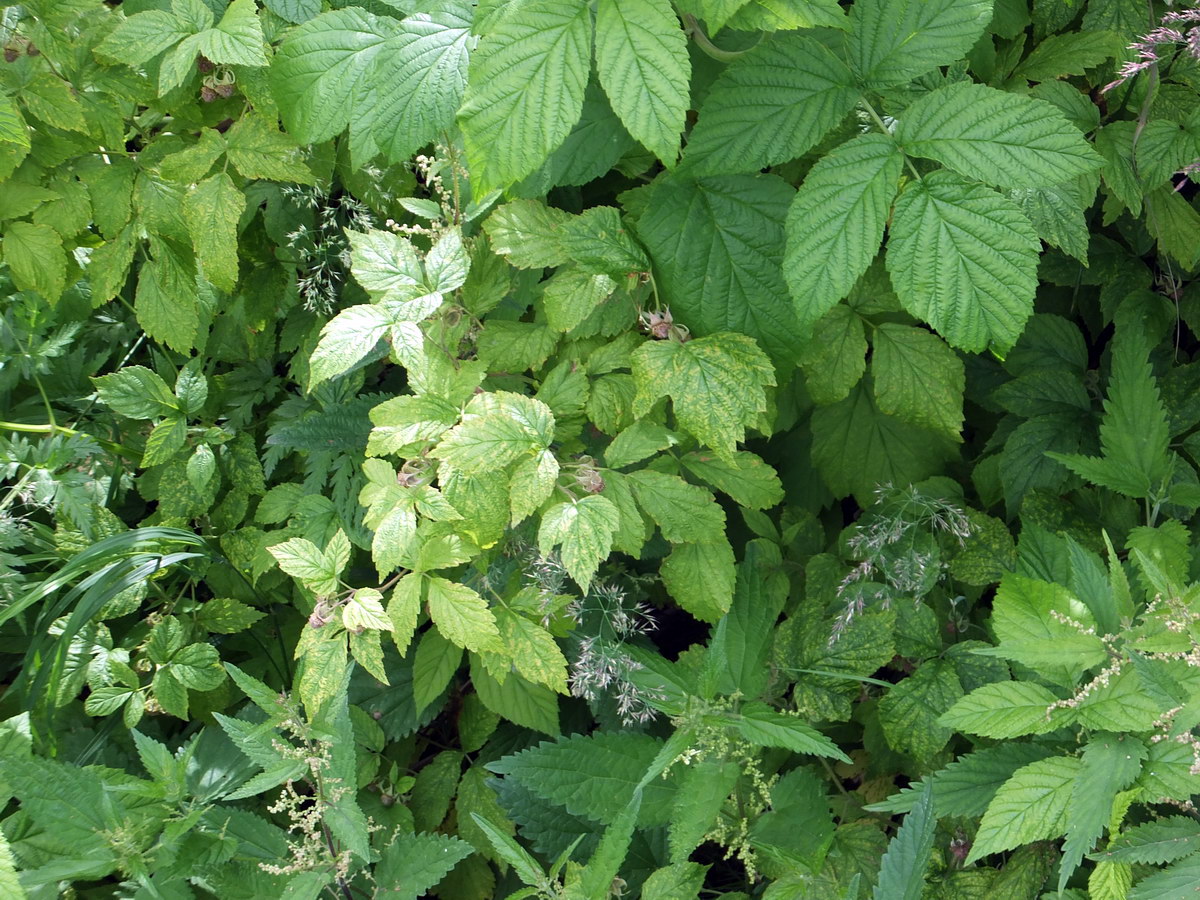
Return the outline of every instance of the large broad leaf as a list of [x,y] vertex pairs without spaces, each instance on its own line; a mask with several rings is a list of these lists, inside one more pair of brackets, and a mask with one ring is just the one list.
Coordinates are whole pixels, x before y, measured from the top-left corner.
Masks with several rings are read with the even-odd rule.
[[932,91],[906,108],[895,136],[907,154],[935,159],[968,177],[1003,187],[1048,187],[1098,169],[1103,161],[1056,107],[1046,101],[1029,98],[970,82],[960,82]]
[[377,17],[359,8],[350,7],[325,13],[307,22],[291,32],[278,51],[270,70],[272,88],[287,130],[299,141],[309,143],[324,141],[339,134],[350,123],[353,99],[375,59],[398,26],[394,20]]
[[846,42],[851,61],[866,86],[877,89],[903,84],[939,66],[954,62],[974,45],[991,19],[993,0],[858,0],[851,9],[851,30]]
[[871,134],[852,139],[821,159],[809,173],[790,206],[786,224],[786,250],[783,265],[784,276],[796,305],[796,313],[802,327],[811,327],[829,308],[845,297],[878,252],[904,160],[891,137]]
[[814,411],[812,421],[813,439],[812,460],[831,491],[838,496],[853,495],[867,504],[880,484],[907,484],[919,481],[937,472],[943,460],[951,455],[953,445],[946,439],[932,432],[887,415],[880,410],[872,394],[869,378],[865,378],[845,399]]
[[472,58],[465,102],[459,114],[474,192],[479,196],[493,189],[509,186],[537,169],[566,137],[581,114],[591,59],[591,12],[586,0],[531,0],[521,6],[518,14],[506,16],[484,37]]
[[441,3],[434,12],[407,17],[375,58],[371,81],[379,87],[374,113],[373,136],[380,149],[394,162],[404,161],[421,147],[452,127],[466,84],[468,52],[473,42],[470,32],[472,13],[470,4],[462,2]]
[[586,593],[598,565],[611,552],[614,536],[620,523],[620,514],[616,505],[604,496],[590,495],[576,501],[565,502],[551,508],[543,516],[538,536],[539,549],[546,555],[559,545],[562,562],[571,576]]
[[[663,741],[648,735],[629,732],[598,732],[589,736],[575,735],[552,742],[543,742],[532,748],[487,764],[489,770],[513,779],[543,799],[565,807],[569,813],[609,823],[628,807],[641,781],[663,747]],[[672,784],[655,777],[645,788],[640,812],[642,825],[665,824],[669,817],[674,792]]]
[[646,409],[662,396],[670,396],[678,424],[731,463],[737,442],[744,439],[746,427],[751,426],[766,408],[765,386],[775,384],[774,371],[769,361],[753,340],[742,334],[722,333],[682,343],[671,341],[649,341],[632,354],[631,363],[638,391],[636,403]]
[[977,353],[992,345],[1005,350],[1014,344],[1032,310],[1040,243],[1029,222],[1012,200],[944,169],[911,184],[896,203],[886,260],[894,288],[906,310],[934,326],[952,346]]
[[1000,788],[984,815],[967,861],[968,865],[986,855],[1005,851],[1033,841],[1057,838],[1066,832],[1067,810],[1075,780],[1082,765],[1079,759],[1071,757],[1053,757],[1032,763],[1020,769]]
[[751,172],[798,157],[809,149],[850,112],[858,98],[853,76],[844,62],[817,40],[799,33],[784,33],[765,41],[732,63],[714,84],[699,111],[698,121],[690,136],[684,162],[694,174],[721,174],[731,172]]
[[792,362],[801,347],[801,332],[781,272],[784,221],[794,192],[781,178],[769,175],[744,175],[694,179],[668,176],[653,187],[648,208],[636,225],[637,233],[650,254],[660,278],[657,287],[676,318],[700,334],[726,330],[740,332],[756,339],[776,361]]
[[668,165],[673,165],[679,150],[679,138],[690,102],[689,83],[691,68],[686,39],[669,0],[598,0],[596,27],[596,62],[599,79],[610,99],[613,109],[632,136]]
[[876,401],[883,412],[936,431],[959,442],[963,419],[962,407],[965,378],[962,360],[937,336],[923,329],[894,323],[883,323],[875,330],[873,339],[872,374],[874,379]]

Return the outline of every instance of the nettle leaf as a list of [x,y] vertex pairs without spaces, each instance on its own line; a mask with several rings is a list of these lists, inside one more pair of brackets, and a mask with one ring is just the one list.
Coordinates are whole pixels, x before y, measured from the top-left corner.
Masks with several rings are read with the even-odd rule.
[[1149,349],[1144,340],[1132,333],[1124,333],[1116,339],[1112,356],[1113,362],[1107,397],[1104,402],[1105,413],[1100,428],[1101,458],[1075,454],[1047,453],[1049,457],[1060,462],[1085,479],[1131,497],[1146,498],[1154,496],[1164,487],[1174,465],[1169,450],[1169,430],[1166,414],[1148,360]]
[[[1039,670],[1067,671],[1077,674],[1107,659],[1103,641],[1097,635],[1084,632],[1095,624],[1090,611],[1064,587],[1010,573],[1002,580],[993,603],[992,623],[999,643],[998,654]],[[1072,622],[1080,623],[1084,628],[1076,627]]]
[[456,837],[428,832],[399,834],[389,841],[372,873],[377,889],[396,900],[416,900],[440,882],[459,863],[476,851],[471,844]]
[[1181,816],[1171,816],[1130,828],[1109,843],[1105,849],[1092,854],[1091,859],[1123,863],[1160,864],[1171,862],[1200,851],[1200,824],[1193,819]]
[[686,38],[669,0],[599,0],[596,17],[596,66],[599,79],[611,102],[614,111],[632,136],[670,167],[678,156],[680,135],[689,105],[691,67]]
[[830,739],[794,715],[779,712],[760,702],[742,704],[738,716],[732,718],[734,726],[743,738],[759,746],[785,748],[795,753],[834,758],[846,762],[851,761]]
[[469,51],[475,40],[471,35],[472,5],[462,0],[440,3],[431,11],[406,17],[375,59],[368,77],[377,88],[372,114],[372,133],[376,143],[392,162],[403,162],[419,149],[453,127],[456,112],[461,103],[466,84]]
[[1082,766],[1080,758],[1059,756],[1034,762],[1019,769],[999,790],[985,812],[966,863],[968,865],[989,854],[1015,849],[1023,844],[1061,837],[1067,830],[1067,810],[1074,784]]
[[1074,787],[1068,810],[1067,834],[1060,863],[1059,891],[1063,890],[1071,875],[1102,834],[1114,816],[1114,800],[1119,792],[1130,786],[1138,776],[1147,753],[1145,745],[1131,735],[1098,733],[1083,748],[1081,769]]
[[552,507],[543,514],[538,536],[539,550],[544,554],[551,553],[556,546],[560,546],[560,556],[567,571],[586,593],[598,565],[611,551],[615,534],[620,524],[620,514],[616,505],[608,498],[598,495],[590,495],[581,499],[564,502]]
[[580,116],[591,63],[591,6],[583,0],[532,0],[522,5],[519,14],[504,16],[483,38],[472,56],[464,103],[458,114],[474,190],[479,197],[491,190],[509,186],[535,171],[565,139]]
[[801,156],[851,112],[859,96],[853,75],[844,62],[822,43],[804,34],[785,32],[762,42],[731,63],[713,85],[700,108],[698,120],[689,137],[685,160],[687,171],[699,175],[715,175],[733,172],[754,172]]
[[449,431],[431,454],[469,475],[478,475],[504,468],[525,455],[544,451],[553,439],[555,425],[554,416],[545,404],[533,398],[505,391],[476,394],[464,410],[461,422]]
[[802,334],[781,273],[785,217],[794,193],[790,185],[774,175],[735,175],[697,179],[671,176],[660,179],[650,189],[648,207],[636,223],[636,232],[655,263],[660,293],[676,318],[699,334],[732,330],[753,337],[775,360],[793,362],[802,345]]
[[820,159],[808,174],[790,206],[786,226],[786,247],[783,270],[802,327],[810,327],[851,290],[878,252],[903,165],[903,156],[890,136],[870,134],[854,138]]
[[881,411],[937,432],[961,442],[963,392],[966,388],[963,361],[936,335],[922,329],[894,323],[883,323],[873,332],[873,350],[871,366],[876,400]]
[[1032,310],[1040,243],[1028,220],[1012,200],[944,169],[910,184],[897,200],[885,262],[897,294],[907,311],[934,326],[952,346],[978,353],[992,344],[1003,350],[1013,346]]
[[1040,734],[1062,727],[1066,712],[1060,708],[1055,715],[1048,714],[1050,709],[1060,698],[1044,687],[1036,683],[1007,681],[984,685],[958,700],[938,721],[943,725],[966,733],[999,739],[1009,739],[1028,734]]
[[872,804],[868,809],[881,812],[902,813],[911,810],[919,798],[924,781],[932,782],[938,816],[978,817],[983,814],[998,790],[1018,769],[1050,755],[1050,749],[1031,743],[1007,742],[962,756],[945,768],[880,803]]
[[754,340],[744,334],[720,333],[682,343],[671,341],[651,341],[645,343],[631,355],[631,364],[638,391],[636,405],[645,410],[660,397],[670,396],[678,424],[722,457],[731,462],[738,442],[745,438],[745,429],[755,423],[759,414],[766,409],[765,387],[775,385],[774,368]]
[[930,92],[905,109],[895,136],[907,154],[935,159],[965,176],[1003,187],[1048,187],[1097,170],[1104,162],[1056,107],[1046,101],[1029,98],[972,82],[959,82]]
[[[597,732],[587,736],[577,734],[551,742],[543,742],[534,747],[487,764],[486,769],[515,780],[539,797],[566,808],[568,813],[609,824],[630,805],[646,773],[664,746],[661,739],[631,732]],[[665,824],[669,817],[674,792],[672,783],[654,777],[643,789],[639,820],[642,825]]]
[[983,33],[992,16],[992,0],[859,0],[850,10],[850,32],[846,42],[851,62],[859,76],[868,87],[875,89],[904,84],[936,67],[950,64],[969,51]]
[[324,13],[292,30],[278,50],[270,70],[272,89],[288,132],[302,143],[318,143],[340,134],[350,122],[355,97],[368,77],[376,58],[387,47],[387,40],[399,29],[395,20],[378,17],[360,8],[350,7]]
[[924,890],[924,877],[932,851],[937,822],[931,785],[926,785],[914,808],[906,817],[895,837],[890,843],[881,863],[879,878],[873,896],[875,900],[919,900]]

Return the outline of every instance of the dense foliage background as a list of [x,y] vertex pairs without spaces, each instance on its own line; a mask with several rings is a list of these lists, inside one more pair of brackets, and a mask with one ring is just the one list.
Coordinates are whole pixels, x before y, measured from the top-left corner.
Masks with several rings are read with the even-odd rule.
[[0,409],[0,894],[7,898],[489,897],[819,900],[1169,900],[1200,891],[1200,557],[1193,531],[1200,500],[1200,10],[1146,0],[255,0],[37,0],[0,8]]

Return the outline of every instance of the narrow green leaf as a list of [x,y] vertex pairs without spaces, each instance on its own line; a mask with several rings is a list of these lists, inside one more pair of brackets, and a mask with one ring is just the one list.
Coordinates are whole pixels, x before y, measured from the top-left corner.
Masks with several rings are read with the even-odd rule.
[[1067,809],[1074,783],[1082,765],[1079,759],[1072,757],[1053,757],[1032,763],[1018,770],[999,790],[986,811],[967,860],[967,865],[987,855],[1013,849],[1023,844],[1059,837],[1065,833],[1067,825]]
[[919,900],[923,893],[925,872],[928,866],[937,824],[932,787],[927,783],[914,809],[906,817],[896,835],[890,843],[881,863],[879,878],[873,894],[874,900]]
[[787,244],[782,268],[802,326],[811,327],[831,307],[846,296],[878,252],[903,165],[903,157],[889,135],[861,135],[839,146],[813,166],[789,208],[786,230]]
[[245,196],[235,185],[227,173],[218,173],[192,187],[185,197],[184,212],[202,270],[203,275],[217,287],[228,292],[233,291],[238,279],[238,222],[245,208]]

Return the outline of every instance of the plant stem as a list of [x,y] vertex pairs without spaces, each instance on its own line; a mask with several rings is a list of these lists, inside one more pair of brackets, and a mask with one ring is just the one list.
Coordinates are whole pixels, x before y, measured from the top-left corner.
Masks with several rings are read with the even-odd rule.
[[693,15],[685,13],[682,17],[685,27],[685,31],[691,35],[696,44],[705,54],[718,61],[725,62],[732,62],[751,50],[761,41],[761,34],[755,44],[742,50],[734,51],[725,50],[715,45],[705,33],[697,20]]
[[140,461],[141,455],[135,451],[120,444],[96,437],[65,426],[54,424],[31,424],[0,421],[0,430],[7,430],[27,433],[50,434],[60,434],[66,436],[86,436],[108,451],[135,462]]
[[[890,137],[894,137],[891,131],[883,120],[881,116],[871,103],[865,97],[861,99],[861,103],[881,132]],[[921,177],[911,160],[904,154],[905,164],[916,181],[920,181]]]

